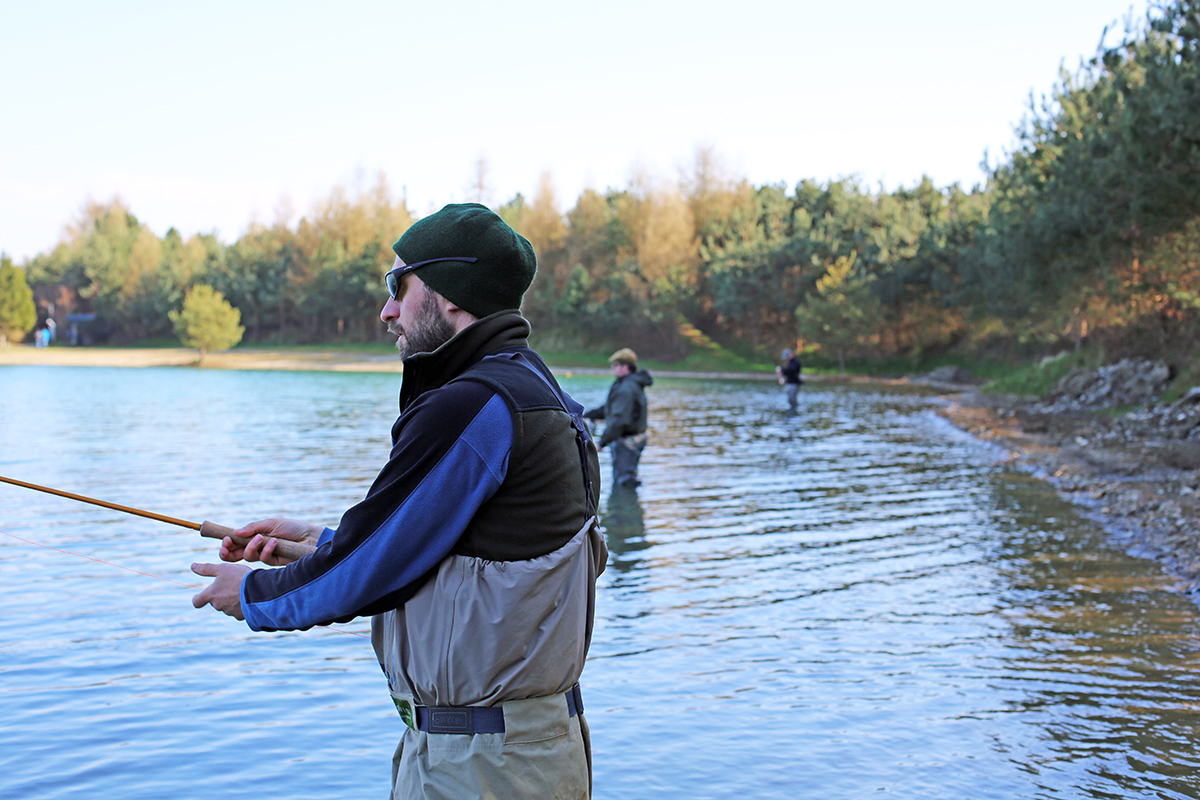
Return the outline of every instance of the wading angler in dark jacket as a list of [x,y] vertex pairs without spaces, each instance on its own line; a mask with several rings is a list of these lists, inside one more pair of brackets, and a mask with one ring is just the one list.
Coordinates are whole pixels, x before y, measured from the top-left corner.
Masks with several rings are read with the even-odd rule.
[[802,366],[799,358],[789,349],[784,349],[781,354],[781,359],[785,364],[776,367],[776,371],[780,384],[784,385],[786,398],[790,409],[796,412],[798,405],[798,393],[803,381],[801,374]]
[[616,380],[610,389],[605,405],[587,411],[584,416],[590,419],[605,420],[606,426],[598,444],[600,450],[611,444],[614,486],[636,487],[640,482],[637,476],[640,457],[647,441],[648,406],[644,389],[652,385],[653,381],[648,372],[638,369],[636,353],[628,348],[623,348],[612,355],[609,360]]
[[[237,533],[251,539],[243,548],[227,537],[220,550],[223,561],[262,560],[280,569],[252,570],[239,564],[198,564],[193,569],[215,581],[193,599],[245,620],[253,630],[295,630],[371,615],[373,644],[404,726],[393,764],[393,798],[588,798],[591,779],[589,735],[578,684],[589,646],[595,605],[595,582],[608,557],[594,512],[600,489],[596,453],[578,404],[563,392],[539,356],[526,345],[530,327],[517,311],[536,269],[536,258],[528,242],[482,205],[451,205],[413,225],[393,247],[397,257],[386,279],[390,295],[381,316],[397,339],[404,362],[399,417],[393,426],[391,455],[363,500],[343,514],[336,530],[293,520],[269,519],[249,524]],[[312,553],[289,563],[265,535],[315,545]]]

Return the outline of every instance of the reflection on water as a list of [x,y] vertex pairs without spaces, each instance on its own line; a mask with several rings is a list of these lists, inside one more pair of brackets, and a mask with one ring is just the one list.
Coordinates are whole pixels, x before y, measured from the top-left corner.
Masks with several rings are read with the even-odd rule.
[[[917,392],[805,385],[793,416],[775,383],[663,380],[651,388],[651,434],[637,490],[605,491],[601,508],[612,561],[600,581],[597,624],[583,686],[594,738],[597,798],[858,798],[881,794],[909,798],[1172,798],[1200,796],[1197,775],[1197,609],[1154,564],[1132,558],[1036,480],[1004,470],[997,452],[946,426]],[[367,643],[341,632],[255,635],[231,620],[190,609],[190,589],[0,538],[0,783],[7,798],[386,797],[390,755],[401,730]],[[398,386],[394,376],[151,370],[0,368],[0,473],[191,519],[235,524],[276,512],[327,523],[364,493],[384,457]],[[190,532],[0,485],[0,530],[188,584],[191,561],[212,557],[213,545]],[[610,381],[600,378],[564,382],[586,406],[600,403]]]
[[619,570],[628,570],[637,557],[637,551],[643,550],[649,546],[645,534],[644,514],[638,495],[636,487],[614,486],[609,493],[606,506],[602,509],[603,527],[611,558],[612,566]]

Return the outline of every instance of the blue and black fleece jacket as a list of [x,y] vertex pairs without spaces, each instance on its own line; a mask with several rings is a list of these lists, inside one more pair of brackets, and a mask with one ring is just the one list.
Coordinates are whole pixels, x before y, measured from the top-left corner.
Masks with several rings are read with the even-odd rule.
[[541,358],[527,347],[528,323],[512,310],[479,319],[436,351],[406,358],[400,396],[400,416],[392,427],[392,453],[362,501],[344,513],[337,530],[326,530],[315,552],[283,568],[253,570],[242,583],[242,609],[247,623],[253,630],[295,630],[397,609],[412,597],[443,558],[453,553],[497,561],[523,561],[553,552],[572,538],[595,511],[600,489],[597,453],[578,417],[583,409],[562,391]]

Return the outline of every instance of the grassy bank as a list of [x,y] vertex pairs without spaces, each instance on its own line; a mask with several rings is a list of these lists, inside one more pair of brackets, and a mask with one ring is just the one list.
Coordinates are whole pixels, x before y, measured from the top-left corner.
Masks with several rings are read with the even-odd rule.
[[[775,365],[752,361],[728,352],[693,351],[684,359],[670,362],[647,359],[638,360],[640,365],[653,372],[763,373],[773,374]],[[609,369],[608,352],[545,349],[534,347],[550,367],[565,367]]]

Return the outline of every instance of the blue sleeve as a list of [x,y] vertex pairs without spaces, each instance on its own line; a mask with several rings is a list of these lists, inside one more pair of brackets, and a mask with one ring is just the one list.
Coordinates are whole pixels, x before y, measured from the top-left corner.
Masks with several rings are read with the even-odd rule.
[[286,567],[275,570],[254,570],[242,583],[242,608],[247,624],[254,630],[303,629],[398,607],[419,588],[425,578],[452,549],[481,505],[493,496],[506,475],[514,431],[512,415],[504,399],[478,384],[466,382],[419,401],[401,417],[392,456],[365,499],[345,514],[336,532],[323,534],[316,552]]

